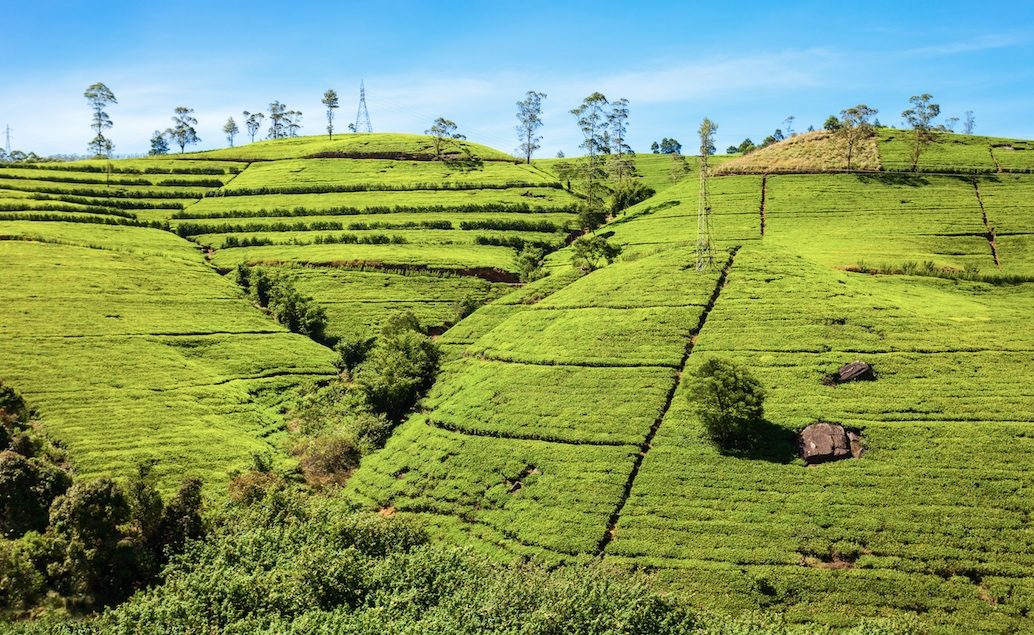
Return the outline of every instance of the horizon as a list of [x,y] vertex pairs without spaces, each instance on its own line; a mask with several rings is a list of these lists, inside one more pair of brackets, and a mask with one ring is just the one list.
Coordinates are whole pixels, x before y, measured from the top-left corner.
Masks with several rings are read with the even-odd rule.
[[[241,125],[242,110],[264,110],[273,99],[304,112],[302,136],[325,134],[322,91],[334,87],[341,99],[335,127],[344,134],[357,108],[359,83],[364,80],[374,132],[422,133],[438,115],[454,120],[469,140],[509,152],[516,147],[514,105],[528,89],[544,92],[542,158],[577,153],[581,139],[569,110],[593,91],[630,101],[630,142],[635,152],[648,153],[650,142],[672,136],[691,148],[696,125],[705,115],[718,122],[718,150],[749,137],[756,143],[795,115],[794,131],[820,127],[827,116],[860,102],[875,106],[884,125],[898,127],[909,96],[929,92],[942,107],[942,120],[974,111],[977,135],[1034,138],[1034,125],[1027,116],[1034,104],[1031,36],[1034,8],[995,3],[976,15],[960,2],[945,3],[933,17],[918,9],[877,2],[871,12],[888,14],[895,27],[863,27],[851,17],[827,16],[827,6],[812,1],[777,10],[755,2],[734,10],[686,8],[676,3],[653,3],[627,21],[618,3],[576,3],[558,7],[535,1],[519,14],[463,2],[445,9],[404,2],[381,8],[362,7],[363,28],[320,37],[324,24],[348,24],[362,5],[304,5],[290,21],[295,27],[286,33],[269,3],[227,3],[211,9],[192,2],[171,9],[118,2],[100,16],[87,4],[14,7],[5,48],[34,51],[8,78],[8,88],[0,97],[0,128],[11,126],[11,148],[44,155],[85,153],[90,136],[89,111],[81,92],[94,81],[107,83],[120,102],[110,108],[115,155],[146,154],[152,132],[168,127],[174,106],[194,107],[201,143],[187,150],[199,151],[227,146],[221,127],[230,115]],[[83,52],[76,38],[108,29],[112,42]],[[584,30],[618,38],[624,45],[585,43],[571,34]],[[194,28],[175,29],[179,16],[187,16]],[[398,38],[386,43],[373,34],[394,31]],[[281,53],[254,44],[274,41]]]

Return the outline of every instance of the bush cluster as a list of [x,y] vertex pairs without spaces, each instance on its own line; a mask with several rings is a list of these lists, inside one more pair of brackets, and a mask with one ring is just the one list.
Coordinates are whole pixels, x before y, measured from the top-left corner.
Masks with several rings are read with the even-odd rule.
[[24,401],[10,388],[0,383],[0,531],[0,612],[14,614],[32,609],[48,595],[59,597],[71,607],[94,609],[120,602],[139,589],[153,582],[171,555],[181,552],[189,540],[202,536],[200,481],[194,478],[184,481],[178,493],[166,504],[154,486],[150,464],[141,465],[135,477],[123,486],[108,478],[75,483],[65,464],[63,453],[39,434]]
[[236,269],[235,277],[238,284],[257,305],[267,310],[275,320],[293,332],[305,335],[320,343],[326,343],[325,331],[327,319],[325,310],[317,304],[313,299],[303,295],[295,289],[290,280],[280,273],[271,273],[264,269],[251,267],[241,264]]

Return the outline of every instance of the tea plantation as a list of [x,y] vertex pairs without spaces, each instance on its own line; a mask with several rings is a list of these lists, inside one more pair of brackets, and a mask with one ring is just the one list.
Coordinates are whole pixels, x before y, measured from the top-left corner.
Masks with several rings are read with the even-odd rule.
[[[164,483],[200,474],[217,499],[231,475],[265,452],[286,463],[284,401],[300,384],[336,376],[337,353],[281,326],[245,297],[231,273],[239,264],[277,273],[326,311],[328,341],[374,337],[390,316],[411,310],[445,351],[440,373],[425,400],[333,495],[363,510],[421,521],[437,541],[468,546],[498,559],[528,558],[546,566],[597,561],[652,574],[664,589],[706,611],[779,611],[790,621],[850,628],[864,618],[917,615],[930,633],[1034,631],[1034,328],[1034,145],[1026,141],[942,134],[912,172],[906,131],[880,129],[857,172],[847,172],[824,156],[809,165],[806,142],[770,147],[766,156],[720,157],[720,175],[709,180],[718,263],[712,271],[695,270],[699,169],[692,157],[680,173],[667,155],[640,156],[640,179],[656,193],[596,230],[623,251],[614,263],[586,273],[570,264],[582,194],[560,179],[557,159],[522,164],[498,150],[459,141],[437,158],[428,136],[389,134],[294,138],[164,158],[0,166],[0,377],[31,401],[80,474],[127,476],[142,459],[155,458]],[[711,356],[740,362],[767,390],[763,442],[745,453],[722,453],[706,440],[689,396],[688,378]],[[794,433],[819,420],[861,429],[866,452],[859,458],[809,467],[798,457]],[[544,250],[547,276],[522,285],[517,254],[527,246]],[[877,380],[833,386],[827,377],[855,359],[872,364]]]

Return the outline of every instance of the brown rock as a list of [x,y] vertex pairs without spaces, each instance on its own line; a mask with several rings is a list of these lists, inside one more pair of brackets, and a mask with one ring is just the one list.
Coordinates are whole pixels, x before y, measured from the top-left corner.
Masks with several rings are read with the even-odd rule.
[[849,433],[842,425],[823,422],[818,422],[805,427],[799,435],[799,442],[802,458],[809,464],[813,464],[860,456],[861,450],[861,436],[855,432]]
[[845,365],[838,370],[836,379],[837,383],[843,383],[862,380],[875,380],[875,374],[871,366],[867,363],[860,361],[856,361]]

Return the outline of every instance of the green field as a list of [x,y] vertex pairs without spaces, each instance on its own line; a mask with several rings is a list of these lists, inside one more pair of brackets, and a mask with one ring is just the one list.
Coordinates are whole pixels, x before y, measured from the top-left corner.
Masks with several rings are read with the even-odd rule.
[[[694,266],[700,180],[695,157],[685,178],[672,182],[670,155],[638,156],[639,178],[657,192],[596,231],[623,249],[618,261],[587,274],[570,266],[579,194],[556,181],[554,158],[523,166],[501,152],[465,143],[482,161],[431,161],[428,137],[386,134],[296,138],[173,157],[0,167],[0,378],[26,395],[83,475],[128,474],[140,460],[156,456],[164,484],[190,473],[202,475],[218,499],[232,470],[246,467],[254,452],[273,452],[285,464],[283,401],[302,382],[336,375],[334,351],[283,328],[246,299],[227,272],[244,263],[277,272],[328,313],[327,335],[348,340],[375,336],[391,315],[412,310],[446,352],[438,379],[415,413],[395,429],[384,448],[366,456],[337,496],[368,511],[420,519],[436,538],[505,558],[524,557],[549,564],[597,561],[653,572],[663,588],[706,610],[782,612],[788,620],[847,627],[864,618],[915,613],[932,633],[1019,633],[1034,630],[1034,485],[1029,468],[1034,457],[1034,329],[1034,159],[1029,141],[942,134],[910,174],[905,131],[881,129],[874,142],[880,164],[862,173],[824,173],[781,162],[710,179],[717,268],[699,273]],[[722,455],[706,440],[688,397],[687,377],[712,355],[741,362],[767,387],[765,445],[745,455]],[[819,419],[863,429],[867,452],[859,459],[809,467],[794,453],[793,433]],[[525,285],[516,283],[518,245],[544,246],[549,276]],[[873,364],[878,381],[830,387],[822,379],[854,359]],[[459,320],[463,303],[484,305]]]

